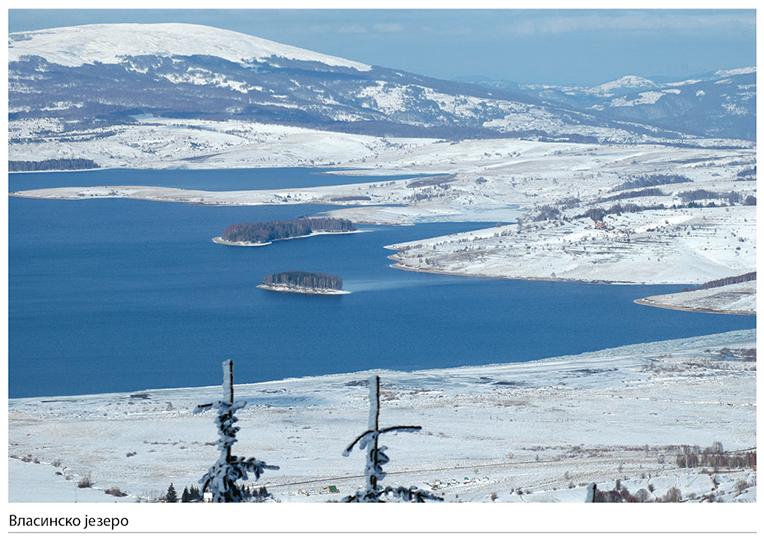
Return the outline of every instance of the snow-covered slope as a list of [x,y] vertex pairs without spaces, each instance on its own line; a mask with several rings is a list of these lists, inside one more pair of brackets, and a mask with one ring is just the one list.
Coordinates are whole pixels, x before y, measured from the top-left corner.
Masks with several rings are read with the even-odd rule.
[[626,122],[601,117],[600,112],[544,103],[530,94],[507,89],[491,90],[475,85],[439,80],[308,51],[245,34],[205,26],[177,24],[115,24],[58,28],[11,34],[9,49],[9,106],[12,134],[18,132],[15,125],[38,126],[21,137],[11,137],[12,159],[14,144],[23,141],[100,139],[99,129],[107,131],[131,124],[146,116],[221,121],[231,120],[279,124],[374,135],[455,138],[497,136],[574,141],[630,143],[669,140],[686,142],[683,135],[671,129],[659,129],[631,119]]
[[275,57],[351,68],[363,71],[372,69],[368,65],[283,44],[242,33],[195,24],[166,23],[162,24],[97,24],[58,28],[12,34],[9,46],[9,62],[18,61],[27,56],[39,56],[51,63],[66,66],[77,66],[96,63],[119,64],[124,57],[149,55],[168,56],[186,56],[201,55],[218,57],[229,61],[246,63],[254,60],[261,61]]

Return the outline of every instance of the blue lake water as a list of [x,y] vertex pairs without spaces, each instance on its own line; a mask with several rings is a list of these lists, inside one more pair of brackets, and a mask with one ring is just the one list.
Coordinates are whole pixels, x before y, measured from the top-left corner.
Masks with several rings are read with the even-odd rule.
[[[633,298],[678,290],[682,286],[627,286],[491,280],[405,272],[390,268],[384,245],[487,226],[474,223],[423,224],[412,227],[368,227],[369,233],[316,237],[275,243],[262,249],[219,246],[209,240],[233,222],[297,217],[323,210],[316,206],[216,207],[124,200],[59,201],[10,198],[9,273],[9,387],[10,397],[61,395],[219,384],[221,361],[229,357],[237,361],[236,380],[246,382],[376,368],[414,369],[528,360],[634,343],[691,336],[754,327],[756,318],[671,311],[635,305]],[[341,297],[316,297],[273,293],[255,288],[265,274],[287,269],[338,273],[353,294]]]
[[426,176],[416,174],[389,176],[341,174],[329,174],[330,171],[341,171],[341,169],[307,168],[273,168],[245,169],[220,170],[188,169],[147,170],[143,169],[105,169],[85,171],[66,171],[23,173],[10,173],[9,178],[9,191],[72,186],[85,187],[107,185],[159,186],[178,188],[229,191],[253,189],[273,189],[373,182],[379,180],[393,180]]

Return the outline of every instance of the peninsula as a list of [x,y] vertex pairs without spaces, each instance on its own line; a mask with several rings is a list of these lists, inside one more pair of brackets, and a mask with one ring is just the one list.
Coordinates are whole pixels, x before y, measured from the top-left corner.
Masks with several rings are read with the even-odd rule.
[[288,271],[269,275],[264,278],[262,283],[256,287],[272,291],[293,293],[315,295],[341,295],[348,294],[351,292],[343,289],[343,283],[341,277],[320,273],[315,273],[300,271]]

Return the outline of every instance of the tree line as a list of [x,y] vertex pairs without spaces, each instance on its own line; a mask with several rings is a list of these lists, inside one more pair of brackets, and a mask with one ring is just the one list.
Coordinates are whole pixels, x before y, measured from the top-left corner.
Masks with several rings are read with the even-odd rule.
[[315,232],[350,232],[356,229],[351,220],[327,217],[320,217],[316,218],[301,218],[293,220],[259,222],[234,224],[227,227],[223,233],[222,238],[227,241],[234,242],[242,242],[261,243],[309,235]]
[[630,189],[641,188],[670,184],[681,183],[689,183],[693,180],[686,176],[678,174],[653,174],[633,178],[613,187],[610,191],[613,192]]
[[719,279],[707,282],[700,285],[695,289],[706,289],[735,284],[756,280],[756,271],[745,273],[745,274]]
[[300,271],[290,271],[272,274],[267,276],[263,279],[263,285],[282,285],[293,286],[311,289],[342,289],[343,285],[342,279],[337,276],[321,273],[315,273]]
[[9,161],[9,171],[14,172],[40,171],[49,170],[66,170],[89,169],[93,169],[101,167],[91,159],[75,158],[70,159],[51,159],[40,161]]

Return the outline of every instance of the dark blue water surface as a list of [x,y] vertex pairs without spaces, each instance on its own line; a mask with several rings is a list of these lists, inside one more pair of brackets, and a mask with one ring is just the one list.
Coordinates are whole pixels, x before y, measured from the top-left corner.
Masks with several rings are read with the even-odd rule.
[[[74,394],[219,384],[221,361],[229,357],[237,361],[236,381],[249,382],[374,368],[413,369],[527,360],[633,343],[698,335],[756,326],[754,317],[701,314],[648,308],[631,302],[641,296],[680,290],[681,286],[626,286],[490,280],[404,272],[389,267],[387,244],[483,227],[475,223],[427,224],[410,227],[368,227],[371,231],[360,234],[316,237],[275,243],[263,248],[225,247],[209,241],[229,224],[242,221],[294,217],[323,210],[318,207],[214,207],[126,200],[53,201],[10,198],[10,210],[10,397]],[[352,294],[341,297],[317,297],[274,293],[255,288],[265,274],[287,270],[321,271],[341,275]]]
[[222,191],[229,191],[259,189],[274,189],[374,182],[378,180],[391,180],[422,177],[427,175],[414,174],[391,176],[368,175],[338,174],[327,174],[331,171],[342,171],[338,169],[307,168],[263,168],[259,169],[228,169],[224,170],[182,169],[149,170],[145,169],[100,169],[85,171],[65,171],[22,173],[10,173],[9,178],[9,191],[14,191],[72,186],[83,187],[107,185],[155,186]]

